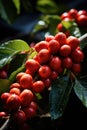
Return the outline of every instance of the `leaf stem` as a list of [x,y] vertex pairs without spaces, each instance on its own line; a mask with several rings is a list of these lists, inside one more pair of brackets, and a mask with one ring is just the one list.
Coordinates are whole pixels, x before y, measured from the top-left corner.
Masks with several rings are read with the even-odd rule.
[[87,39],[87,33],[86,33],[79,38],[80,42],[86,39]]
[[11,120],[9,117],[1,127],[0,130],[8,130],[9,126],[10,126]]

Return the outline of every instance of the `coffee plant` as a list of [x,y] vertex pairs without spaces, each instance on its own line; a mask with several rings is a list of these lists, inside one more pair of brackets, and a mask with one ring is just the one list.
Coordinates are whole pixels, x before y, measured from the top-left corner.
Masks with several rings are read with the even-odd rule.
[[67,107],[67,103],[68,103],[71,92],[74,91],[76,95],[79,99],[83,106],[87,107],[87,97],[86,99],[87,91],[87,72],[86,68],[87,62],[86,58],[87,40],[87,11],[83,10],[70,9],[70,10],[61,14],[60,16],[56,15],[46,15],[41,17],[39,22],[35,26],[31,33],[31,36],[35,36],[40,31],[44,32],[39,41],[35,43],[28,43],[23,40],[17,39],[6,41],[8,42],[1,43],[0,48],[0,117],[1,125],[0,123],[1,130],[8,129],[28,130],[32,130],[32,123],[33,119],[41,117],[49,117],[53,120],[60,119],[63,115]]

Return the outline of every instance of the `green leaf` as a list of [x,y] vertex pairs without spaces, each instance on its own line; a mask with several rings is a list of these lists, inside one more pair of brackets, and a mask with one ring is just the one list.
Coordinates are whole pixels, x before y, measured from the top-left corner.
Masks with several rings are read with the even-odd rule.
[[16,70],[12,72],[9,78],[9,81],[11,85],[16,79],[16,75],[20,72],[23,72],[25,70],[25,66],[23,65]]
[[17,10],[18,15],[20,12],[20,0],[12,0]]
[[68,76],[63,76],[65,77],[62,77],[56,80],[52,83],[52,88],[49,96],[50,106],[50,111],[51,117],[53,120],[57,119],[62,116],[67,105],[67,104],[69,97],[70,94],[72,89],[72,85],[71,81],[70,81]]
[[0,14],[3,19],[10,24],[14,22],[18,15],[17,16],[17,12],[16,8],[11,0],[10,1],[8,0],[0,0]]
[[5,92],[9,90],[9,80],[5,79],[0,79],[0,93],[1,95],[4,91]]
[[47,32],[48,33],[52,35],[55,35],[56,33],[56,29],[57,25],[60,21],[60,17],[57,15],[44,15],[42,16],[41,16],[39,21],[38,22],[35,26],[32,32],[35,33],[39,32],[40,31],[44,31],[46,35]]
[[80,30],[77,25],[75,21],[71,20],[73,21],[67,21],[63,20],[62,23],[65,28],[70,31],[70,34],[78,38],[81,36]]
[[57,13],[58,12],[58,8],[56,4],[53,0],[37,0],[37,7],[36,5],[37,9],[37,10],[41,11],[43,13],[47,13],[48,14],[53,13]]
[[25,41],[19,40],[12,40],[7,42],[6,42],[2,44],[1,43],[0,50],[0,68],[1,68],[8,63],[11,62],[11,61],[15,55],[19,53],[20,52],[25,51],[29,51],[30,47],[29,46]]
[[85,107],[87,107],[87,82],[85,81],[81,81],[75,80],[74,90],[77,96]]

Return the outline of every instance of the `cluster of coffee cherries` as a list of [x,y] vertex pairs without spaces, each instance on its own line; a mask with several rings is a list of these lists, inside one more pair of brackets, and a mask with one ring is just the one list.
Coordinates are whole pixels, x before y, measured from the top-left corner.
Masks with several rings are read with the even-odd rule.
[[[66,21],[70,21],[74,20],[77,24],[79,27],[87,27],[87,11],[85,10],[79,10],[79,11],[75,9],[70,9],[70,10],[65,12],[60,15],[61,21],[63,20]],[[60,22],[57,26],[58,30],[60,31],[64,31],[62,23]]]
[[[63,74],[65,69],[71,71],[75,74],[77,74],[81,71],[81,67],[80,63],[83,61],[84,55],[80,48],[80,43],[79,39],[73,36],[69,36],[67,39],[66,35],[62,32],[60,32],[55,35],[55,36],[50,35],[46,37],[44,41],[41,41],[34,45],[33,48],[38,53],[31,59],[27,59],[25,63],[25,71],[23,72],[18,73],[16,76],[16,82],[11,84],[9,92],[4,92],[1,96],[1,98],[4,104],[4,108],[6,112],[12,114],[16,123],[21,124],[27,120],[28,119],[30,119],[35,116],[36,112],[37,112],[38,106],[36,102],[36,98],[35,94],[38,93],[42,93],[46,88],[47,90],[50,88],[52,81],[58,78],[59,78],[60,74]],[[2,114],[5,115],[5,113]]]

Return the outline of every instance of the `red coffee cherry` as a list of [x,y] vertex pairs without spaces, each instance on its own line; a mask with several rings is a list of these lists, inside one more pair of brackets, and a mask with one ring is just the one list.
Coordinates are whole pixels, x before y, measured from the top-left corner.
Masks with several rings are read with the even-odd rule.
[[15,112],[13,116],[14,120],[16,123],[16,124],[20,125],[26,121],[26,116],[24,112],[25,111],[19,110]]
[[39,72],[40,77],[43,78],[49,78],[51,74],[51,70],[49,66],[45,65],[44,65],[40,67],[38,72]]
[[64,30],[62,23],[60,23],[57,25],[57,29],[61,32],[65,31]]
[[51,55],[50,56],[50,51],[47,49],[43,49],[39,51],[38,56],[40,64],[42,64],[48,62],[49,59]]
[[77,16],[84,15],[86,15],[87,17],[87,12],[84,10],[79,10],[77,14]]
[[44,83],[42,82],[44,81],[39,80],[35,82],[34,81],[32,88],[33,91],[37,93],[39,93],[43,91],[45,87]]
[[29,106],[29,107],[34,109],[37,110],[38,108],[38,106],[36,102],[32,101],[31,102]]
[[4,70],[0,70],[0,78],[5,79],[7,78],[7,72]]
[[84,55],[82,51],[77,49],[76,50],[72,52],[71,57],[72,58],[74,62],[78,63],[83,61],[84,57]]
[[26,68],[27,69],[32,73],[34,73],[38,70],[40,66],[39,62],[38,62],[33,59],[28,59],[25,64]]
[[63,59],[62,62],[64,68],[70,69],[71,68],[73,63],[71,58],[69,57],[67,57]]
[[36,109],[29,107],[25,107],[23,110],[25,113],[27,119],[29,119],[33,118],[36,114]]
[[0,118],[6,117],[8,114],[6,112],[2,111],[1,113],[0,111]]
[[66,35],[62,32],[60,32],[55,35],[55,40],[57,40],[60,44],[60,46],[66,44]]
[[53,80],[57,78],[59,76],[58,73],[59,72],[53,71],[52,70],[51,77],[52,81]]
[[1,94],[1,98],[4,103],[6,103],[8,98],[10,95],[10,93],[6,92],[5,92]]
[[49,42],[50,41],[55,39],[54,36],[50,35],[48,35],[45,39],[45,41]]
[[70,16],[68,12],[64,12],[63,14],[62,12],[61,19],[62,20],[65,18],[69,18]]
[[46,41],[41,41],[39,42],[34,46],[36,51],[38,52],[43,49],[48,49],[48,42]]
[[16,83],[12,83],[10,86],[10,89],[14,88],[18,88],[21,89],[21,87],[19,83],[15,82]]
[[48,45],[49,49],[49,50],[51,54],[55,54],[58,53],[60,47],[60,43],[56,40],[53,40],[49,41],[49,47]]
[[42,78],[41,80],[43,81],[46,88],[49,88],[51,85],[51,79],[49,78]]
[[24,74],[20,79],[20,85],[21,85],[23,89],[30,89],[31,88],[33,83],[33,79],[31,75],[29,74]]
[[78,11],[77,10],[73,8],[74,9],[70,9],[68,13],[69,13],[69,15],[72,19],[76,19],[77,17]]
[[70,55],[71,51],[71,47],[68,45],[62,45],[60,48],[59,52],[61,56],[66,57]]
[[57,56],[55,56],[51,58],[49,62],[49,66],[52,67],[50,68],[56,71],[59,71],[57,70],[61,67],[62,63],[61,59]]
[[79,15],[77,18],[77,24],[80,26],[87,26],[87,15]]
[[67,39],[67,45],[69,45],[70,46],[72,51],[76,49],[79,45],[80,43],[79,39],[73,36],[69,36]]
[[7,99],[6,105],[7,105],[9,110],[18,110],[18,108],[19,108],[21,104],[21,100],[19,96],[15,94],[10,94],[10,95]]
[[74,74],[77,74],[81,72],[81,65],[78,63],[73,63],[72,68],[73,69],[71,69]]
[[9,93],[12,94],[20,95],[21,92],[19,88],[11,88]]
[[29,105],[31,102],[32,100],[33,102],[33,96],[34,96],[31,90],[25,89],[21,92],[20,96],[21,100],[21,104],[23,108],[24,107],[29,106]]
[[17,74],[16,77],[18,83],[20,83],[20,79],[22,76],[22,75],[26,74],[23,72],[21,72]]

